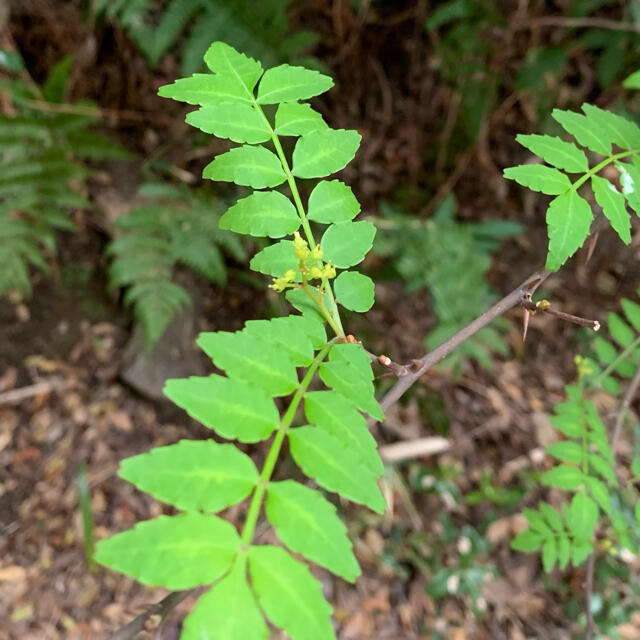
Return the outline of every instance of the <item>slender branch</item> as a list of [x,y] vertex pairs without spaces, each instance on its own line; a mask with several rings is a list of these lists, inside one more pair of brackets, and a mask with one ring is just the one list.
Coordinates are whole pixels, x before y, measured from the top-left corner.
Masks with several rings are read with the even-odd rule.
[[461,344],[498,317],[510,309],[520,304],[538,288],[552,272],[546,271],[534,273],[519,286],[488,310],[445,342],[419,360],[415,361],[415,365],[409,373],[399,379],[387,394],[382,398],[381,405],[384,412],[392,405],[426,372],[442,360]]
[[593,619],[592,606],[593,582],[595,558],[595,553],[591,553],[587,559],[586,572],[585,598],[586,618],[585,640],[590,640],[595,629],[595,624]]
[[126,625],[109,636],[107,640],[130,640],[134,638],[141,632],[148,628],[148,624],[153,616],[160,616],[159,622],[153,626],[157,628],[160,624],[174,608],[188,596],[196,590],[192,590],[173,592],[169,594],[158,603],[149,607],[145,613],[139,615]]
[[635,396],[640,386],[640,366],[639,366],[623,398],[619,409],[617,413],[614,429],[611,442],[611,451],[615,454],[616,445],[619,439],[626,415]]

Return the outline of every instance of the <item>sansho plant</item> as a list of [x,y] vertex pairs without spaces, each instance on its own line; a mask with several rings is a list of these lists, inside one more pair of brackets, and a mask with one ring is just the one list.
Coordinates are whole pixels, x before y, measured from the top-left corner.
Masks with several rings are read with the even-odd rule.
[[[353,221],[361,209],[350,188],[338,179],[322,179],[344,168],[356,153],[361,137],[355,130],[332,130],[304,100],[329,90],[333,80],[315,71],[284,64],[264,72],[261,64],[221,42],[213,43],[204,57],[211,74],[197,74],[160,88],[160,95],[200,106],[186,117],[188,123],[206,132],[242,144],[216,157],[203,171],[204,178],[231,182],[254,189],[222,215],[219,226],[236,232],[277,239],[253,258],[251,268],[274,278],[271,288],[284,294],[300,313],[270,320],[249,321],[240,332],[201,333],[198,344],[226,374],[167,381],[165,393],[175,403],[223,438],[249,444],[272,438],[261,472],[249,457],[231,444],[184,440],[123,461],[120,476],[183,512],[147,521],[97,544],[96,561],[150,584],[177,590],[212,584],[185,620],[181,639],[259,640],[270,635],[265,619],[296,640],[321,640],[335,638],[330,607],[306,564],[289,553],[294,552],[351,582],[361,573],[345,529],[332,503],[320,492],[290,479],[274,481],[272,476],[285,440],[297,465],[322,488],[382,513],[386,504],[377,482],[384,469],[362,412],[380,421],[385,416],[375,398],[370,356],[343,328],[339,307],[364,313],[373,305],[374,285],[370,278],[353,269],[371,248],[376,229],[369,221]],[[584,153],[570,143],[547,137],[527,138],[529,148],[557,167],[584,174],[573,184],[560,170],[536,165],[509,170],[508,176],[557,197],[549,208],[550,240],[549,268],[558,268],[580,245],[589,232],[590,209],[576,189],[591,178],[598,200],[624,240],[628,240],[628,220],[623,201],[632,193],[638,164],[622,164],[624,196],[604,186],[594,174],[606,164],[636,157],[631,149],[611,156],[610,142],[626,142],[627,132],[637,138],[632,147],[640,150],[640,130],[629,122],[595,109],[584,116],[563,112],[564,125],[584,146],[608,157],[590,170]],[[286,548],[253,542],[263,502],[267,519]],[[214,513],[250,498],[241,532]],[[320,178],[304,206],[297,181]],[[607,125],[608,142],[592,131],[595,118]],[[297,137],[290,160],[280,138]],[[288,187],[287,193],[273,189],[281,185]],[[323,228],[319,241],[313,229]]]

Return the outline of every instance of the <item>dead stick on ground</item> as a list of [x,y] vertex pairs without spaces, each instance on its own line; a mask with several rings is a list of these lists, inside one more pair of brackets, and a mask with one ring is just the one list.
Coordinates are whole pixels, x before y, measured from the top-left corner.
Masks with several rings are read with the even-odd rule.
[[69,383],[64,383],[60,378],[53,378],[53,379],[41,382],[28,386],[0,393],[0,406],[4,405],[15,404],[32,397],[55,390],[59,390],[69,385]]

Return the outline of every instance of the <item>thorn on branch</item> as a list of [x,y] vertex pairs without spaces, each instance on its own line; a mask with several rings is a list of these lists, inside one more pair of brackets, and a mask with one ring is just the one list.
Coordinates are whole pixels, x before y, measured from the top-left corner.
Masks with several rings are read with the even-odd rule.
[[[582,317],[560,311],[552,307],[550,302],[544,299],[535,303],[530,299],[530,295],[526,294],[522,299],[521,304],[525,311],[525,315],[533,316],[536,312],[540,311],[571,323],[590,328],[597,332],[600,328],[600,321],[587,319]],[[528,325],[528,318],[524,323]],[[526,338],[526,325],[524,335]]]

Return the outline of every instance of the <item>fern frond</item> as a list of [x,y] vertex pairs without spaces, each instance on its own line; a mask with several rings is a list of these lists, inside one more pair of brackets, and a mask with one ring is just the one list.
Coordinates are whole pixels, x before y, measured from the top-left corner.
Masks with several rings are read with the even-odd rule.
[[[439,322],[426,339],[427,349],[435,348],[475,318],[491,304],[496,297],[487,284],[486,277],[491,265],[490,253],[496,249],[500,237],[509,237],[522,229],[519,225],[499,220],[475,224],[457,222],[454,218],[454,199],[450,198],[444,201],[432,218],[418,226],[386,208],[384,217],[397,225],[393,230],[382,230],[376,244],[378,252],[390,257],[395,268],[402,277],[408,291],[429,290],[433,299],[433,307]],[[478,333],[453,353],[444,363],[456,372],[460,372],[466,358],[470,357],[486,367],[491,369],[491,352],[506,353],[506,346],[499,336],[507,324],[503,321],[496,321],[492,327]],[[464,279],[458,276],[464,272]]]
[[226,270],[221,250],[242,261],[245,255],[242,245],[233,235],[217,228],[219,216],[212,200],[198,194],[194,195],[187,189],[164,183],[146,183],[140,189],[140,195],[150,201],[117,220],[116,225],[119,235],[108,245],[106,253],[113,259],[109,270],[111,288],[126,287],[124,302],[133,307],[136,318],[142,324],[149,348],[157,341],[173,318],[190,300],[186,290],[171,281],[178,264],[184,265],[215,284],[226,283]]

